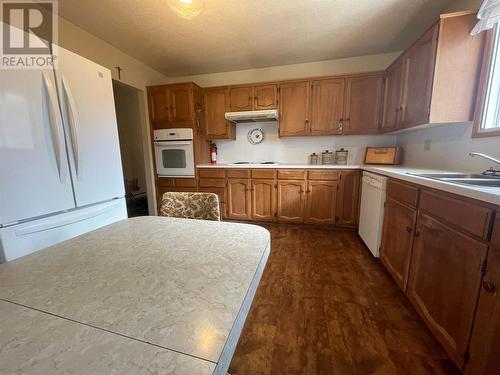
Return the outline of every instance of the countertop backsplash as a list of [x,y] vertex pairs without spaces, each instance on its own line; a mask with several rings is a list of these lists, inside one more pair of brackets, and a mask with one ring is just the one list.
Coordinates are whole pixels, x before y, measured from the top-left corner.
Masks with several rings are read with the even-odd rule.
[[[263,122],[261,123],[241,123],[236,125],[236,140],[216,141],[218,149],[218,163],[231,163],[241,161],[261,162],[270,161],[282,163],[294,163],[301,164],[308,163],[308,156],[314,152],[318,154],[326,150],[333,151],[342,148],[349,150],[348,165],[363,164],[365,147],[370,146],[396,146],[396,136],[392,135],[343,136],[299,137],[278,138],[278,126],[276,122]],[[247,135],[249,131],[258,127],[264,131],[264,141],[254,146],[248,142]]]

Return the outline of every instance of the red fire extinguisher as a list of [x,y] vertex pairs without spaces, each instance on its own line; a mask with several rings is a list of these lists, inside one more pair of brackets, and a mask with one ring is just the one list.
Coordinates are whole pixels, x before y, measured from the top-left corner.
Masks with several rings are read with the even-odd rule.
[[213,164],[213,165],[217,163],[217,147],[215,143],[212,143],[211,146],[211,164]]

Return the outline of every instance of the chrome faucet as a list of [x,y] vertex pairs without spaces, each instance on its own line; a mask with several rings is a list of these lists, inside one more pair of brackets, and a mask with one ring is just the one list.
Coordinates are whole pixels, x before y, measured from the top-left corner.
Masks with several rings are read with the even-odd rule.
[[[481,157],[485,159],[493,162],[500,165],[500,160],[492,157],[485,154],[475,152],[471,152],[470,151],[469,156],[473,157],[477,156]],[[482,173],[485,175],[497,175],[500,171],[492,167],[491,168],[484,172]]]

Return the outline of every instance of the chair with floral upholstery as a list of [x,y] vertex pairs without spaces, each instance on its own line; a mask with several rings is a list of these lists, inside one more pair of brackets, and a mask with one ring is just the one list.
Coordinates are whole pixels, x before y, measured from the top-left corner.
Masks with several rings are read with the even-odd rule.
[[178,192],[166,192],[162,197],[159,213],[162,216],[193,219],[220,221],[220,217],[219,200],[217,195],[213,193]]

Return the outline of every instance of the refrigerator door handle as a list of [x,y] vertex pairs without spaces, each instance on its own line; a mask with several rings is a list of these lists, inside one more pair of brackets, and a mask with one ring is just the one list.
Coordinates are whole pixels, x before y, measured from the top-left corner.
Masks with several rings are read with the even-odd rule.
[[77,180],[79,180],[79,153],[78,134],[77,130],[79,125],[78,115],[76,111],[76,107],[72,93],[65,77],[61,77],[62,85],[64,93],[69,125],[70,135],[72,146],[72,150]]
[[49,121],[50,131],[59,177],[61,183],[65,183],[65,177],[63,174],[62,158],[65,153],[64,144],[61,140],[60,128],[62,130],[62,120],[60,117],[54,86],[51,79],[51,71],[43,71],[42,73],[44,89],[47,101],[47,108],[49,115]]

